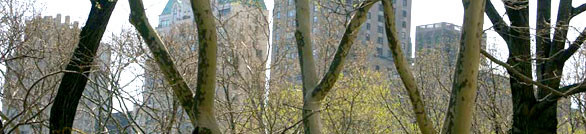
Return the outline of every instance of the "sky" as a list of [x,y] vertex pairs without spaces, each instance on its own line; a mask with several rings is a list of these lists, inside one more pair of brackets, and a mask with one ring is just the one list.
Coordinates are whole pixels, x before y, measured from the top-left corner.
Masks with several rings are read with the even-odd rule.
[[[415,26],[442,22],[446,22],[461,25],[463,21],[464,10],[460,0],[413,0],[412,3],[411,37],[414,44],[415,40]],[[77,21],[83,26],[89,12],[91,5],[89,0],[37,0],[37,5],[44,8],[42,16],[54,16],[59,13],[63,16],[71,16],[72,21]],[[130,12],[127,0],[119,0],[106,30],[106,38],[124,29],[132,28],[128,21],[128,17]],[[151,25],[158,26],[158,16],[162,11],[168,0],[143,0],[146,10],[147,16]],[[492,32],[488,32],[488,49],[498,49],[500,53],[495,55],[503,61],[506,56],[506,47],[496,33]],[[586,12],[574,18],[571,24],[581,30],[586,26]],[[503,3],[499,0],[491,0],[501,15],[504,13]],[[536,2],[531,1],[530,6],[530,20],[535,20]],[[552,0],[553,13],[552,20],[555,20],[556,13],[559,0]],[[577,36],[577,30],[570,30],[569,39],[574,40]],[[273,0],[265,0],[268,9],[272,12],[273,6]],[[586,3],[586,0],[574,0],[573,6],[578,6],[583,3]],[[137,75],[143,72],[139,71],[127,72],[122,75]],[[486,16],[484,28],[487,29],[492,25]],[[132,84],[129,88],[140,88],[142,82],[138,83]],[[131,66],[131,68],[141,68],[137,66]],[[530,23],[534,28],[535,22]],[[495,43],[499,45],[490,45]]]
[[[413,0],[412,3],[411,37],[413,42],[415,42],[415,26],[429,24],[440,22],[447,22],[459,25],[461,25],[463,21],[463,8],[460,0]],[[45,8],[44,16],[47,15],[53,16],[59,13],[63,16],[70,15],[73,21],[79,21],[82,26],[85,21],[91,6],[89,0],[37,0],[38,5]],[[118,32],[123,28],[132,28],[128,20],[128,16],[130,12],[128,2],[127,0],[118,0],[118,4],[117,4],[108,26],[107,33],[114,33]],[[151,25],[156,26],[158,25],[158,15],[160,14],[168,0],[143,0],[146,10],[147,16]],[[501,0],[491,0],[497,9],[501,14],[505,13]],[[580,29],[586,26],[586,21],[572,21],[572,25],[576,26]],[[535,17],[536,2],[531,2],[530,4],[532,21]],[[500,40],[494,32],[488,34],[490,40]],[[273,7],[273,0],[265,0],[268,9],[271,10]],[[586,3],[586,0],[574,0],[572,5],[577,6],[583,3]],[[578,16],[572,20],[586,20],[586,13]],[[485,16],[485,29],[490,28],[491,24],[488,18]],[[571,30],[570,39],[573,40],[577,35],[575,30]],[[552,0],[552,7],[557,8],[559,0]],[[497,49],[507,49],[503,46],[496,46]],[[556,10],[552,10],[553,12],[552,19],[555,18]],[[530,24],[535,26],[535,21]],[[105,35],[110,36],[111,34]]]

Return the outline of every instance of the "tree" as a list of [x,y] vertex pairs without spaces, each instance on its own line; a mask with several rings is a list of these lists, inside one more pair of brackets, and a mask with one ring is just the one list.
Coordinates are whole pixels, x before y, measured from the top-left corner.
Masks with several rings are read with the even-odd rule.
[[[482,14],[482,7],[484,7],[484,1],[463,1],[465,12],[464,24],[460,44],[460,49],[455,71],[449,109],[444,124],[444,129],[441,133],[469,133],[472,123],[472,115],[474,112],[474,108],[476,93],[478,72],[480,61],[479,53],[482,34],[482,28],[483,16],[477,14]],[[394,21],[394,12],[391,0],[383,0],[386,21],[385,26],[389,47],[392,51],[395,66],[409,94],[421,133],[436,133],[425,111],[425,106],[420,96],[419,90],[408,64],[402,54],[399,44],[398,36],[396,32]]]
[[216,134],[220,132],[214,116],[214,104],[216,68],[216,60],[217,42],[216,31],[213,16],[211,12],[209,0],[192,0],[191,2],[198,33],[199,45],[199,53],[196,92],[194,96],[181,74],[177,70],[162,41],[158,35],[150,25],[144,12],[144,7],[141,0],[129,0],[131,11],[130,21],[137,29],[153,54],[156,62],[166,78],[166,80],[172,87],[174,94],[178,99],[190,118],[194,127],[193,133],[212,133]]
[[[513,106],[513,125],[510,132],[515,133],[556,133],[558,124],[557,117],[557,101],[562,97],[579,93],[586,91],[586,87],[584,82],[562,86],[560,83],[563,75],[564,65],[568,59],[578,50],[585,39],[586,30],[581,32],[574,42],[571,42],[568,48],[564,48],[568,39],[567,35],[569,28],[569,23],[573,17],[581,13],[586,10],[586,4],[576,7],[572,7],[572,0],[560,0],[556,22],[555,26],[550,26],[551,22],[551,0],[543,0],[537,1],[537,10],[535,44],[532,44],[529,23],[529,0],[513,1],[504,1],[506,13],[511,24],[507,24],[489,0],[486,5],[485,11],[492,23],[494,29],[507,44],[509,56],[506,62],[502,62],[485,52],[483,54],[494,62],[506,68],[510,78]],[[531,58],[533,53],[531,49],[534,45],[536,51],[535,58]],[[553,38],[551,36],[553,28]],[[535,84],[538,88],[533,88]],[[534,77],[537,81],[533,81]],[[532,65],[534,62],[536,66]]]
[[483,29],[482,31],[483,21],[483,9],[486,2],[483,0],[463,0],[463,3],[465,12],[460,43],[460,48],[456,65],[451,95],[448,109],[443,128],[442,133],[469,133],[472,125],[472,118],[475,108],[477,92],[478,74],[480,62],[480,47],[482,39]]
[[88,80],[89,71],[92,67],[92,64],[98,48],[99,44],[107,25],[112,12],[117,2],[116,0],[91,0],[92,6],[88,19],[80,34],[80,40],[77,48],[75,49],[70,61],[65,70],[70,71],[64,74],[51,109],[50,122],[50,129],[51,133],[71,133],[71,129],[74,119],[78,104]]
[[400,41],[396,30],[394,12],[393,6],[391,0],[382,0],[384,8],[385,24],[385,28],[388,41],[388,46],[392,53],[396,69],[397,70],[408,93],[410,100],[412,104],[413,110],[416,116],[416,120],[422,134],[432,134],[437,133],[434,129],[430,120],[426,113],[425,106],[414,78],[407,61],[404,56],[400,47],[401,42]]
[[317,82],[316,65],[313,58],[313,51],[310,28],[311,30],[309,2],[308,0],[295,0],[296,7],[296,30],[295,35],[298,49],[299,61],[301,68],[303,88],[303,124],[305,129],[305,133],[309,133],[318,134],[322,133],[322,127],[320,115],[321,102],[334,85],[343,68],[346,58],[362,24],[366,20],[366,16],[370,8],[377,0],[367,0],[360,4],[359,8],[348,25],[339,45],[333,60],[327,72],[321,81]]

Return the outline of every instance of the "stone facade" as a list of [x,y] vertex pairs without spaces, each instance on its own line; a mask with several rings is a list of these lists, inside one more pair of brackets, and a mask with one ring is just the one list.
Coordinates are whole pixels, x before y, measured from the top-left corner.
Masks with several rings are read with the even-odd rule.
[[[4,122],[8,129],[18,128],[14,130],[21,133],[48,133],[49,117],[51,103],[56,92],[63,73],[57,73],[62,70],[68,63],[72,53],[78,42],[80,29],[77,22],[70,22],[70,17],[65,15],[63,23],[60,13],[54,18],[50,16],[42,17],[34,17],[33,19],[26,21],[23,42],[15,42],[13,53],[7,56],[9,60],[6,61],[6,73],[2,93],[2,113],[14,121],[10,122]],[[107,100],[105,96],[109,83],[109,71],[108,67],[110,60],[110,50],[108,44],[102,44],[98,51],[98,56],[95,61],[95,66],[91,71],[89,81],[83,94],[85,97],[80,100],[76,117],[73,128],[78,132],[93,133],[100,131],[98,124],[99,118],[108,114],[101,110],[100,106],[105,107],[107,103],[111,103],[111,100]],[[16,128],[14,124],[21,124]]]

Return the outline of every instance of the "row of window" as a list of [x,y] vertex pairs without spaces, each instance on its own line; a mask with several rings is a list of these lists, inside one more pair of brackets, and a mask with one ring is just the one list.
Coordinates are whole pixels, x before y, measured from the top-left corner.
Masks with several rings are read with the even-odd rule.
[[[377,32],[379,33],[383,33],[384,29],[383,26],[379,25],[377,27]],[[366,23],[366,27],[364,27],[368,30],[372,29],[371,28],[371,24],[370,23]],[[402,21],[402,28],[405,28],[403,29],[407,28],[406,25],[406,21]]]
[[[378,15],[377,21],[382,23],[383,21],[384,23],[384,19],[385,19],[383,15]],[[405,20],[403,20],[401,24],[402,28],[407,28],[407,25]],[[407,11],[403,10],[402,13],[402,15],[404,18],[407,17]],[[371,19],[371,16],[370,11],[367,16],[368,19]],[[367,29],[369,29],[368,27]]]
[[[383,44],[384,40],[383,37],[380,36],[376,38],[378,39],[376,40],[378,44]],[[403,39],[408,40],[406,37],[406,33],[405,32],[401,32],[401,37],[399,38]],[[368,33],[366,33],[365,38],[368,42],[370,39],[370,34]]]

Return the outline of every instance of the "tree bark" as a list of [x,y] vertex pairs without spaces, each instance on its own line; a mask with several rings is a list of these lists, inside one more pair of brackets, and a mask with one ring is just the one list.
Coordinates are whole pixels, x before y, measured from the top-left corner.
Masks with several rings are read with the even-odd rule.
[[399,39],[396,31],[394,11],[393,5],[391,0],[381,0],[384,7],[385,24],[385,28],[388,41],[388,46],[392,53],[393,60],[396,68],[408,93],[412,108],[415,114],[416,120],[420,130],[424,134],[433,134],[437,133],[433,126],[431,121],[427,115],[423,101],[417,84],[407,61],[403,54],[402,50],[400,47],[401,43]]
[[339,44],[333,60],[329,67],[328,71],[318,84],[312,48],[310,31],[311,27],[309,9],[309,0],[296,0],[296,15],[297,27],[295,35],[298,47],[299,58],[301,67],[302,75],[304,102],[303,109],[303,122],[305,133],[316,134],[322,134],[322,127],[320,115],[321,102],[333,87],[343,69],[346,58],[359,32],[361,26],[366,20],[368,11],[377,0],[369,0],[362,2],[358,9],[347,26],[344,34]]
[[130,19],[129,17],[130,22],[137,30],[141,36],[144,40],[152,54],[158,66],[162,72],[166,80],[171,87],[174,95],[179,101],[181,105],[189,117],[192,121],[192,125],[195,126],[196,118],[197,111],[195,105],[196,104],[194,96],[191,90],[175,66],[175,64],[168,52],[168,51],[160,37],[157,33],[152,27],[149,23],[144,11],[142,0],[129,0],[129,5],[131,10]]
[[[554,35],[552,40],[550,36],[551,27],[550,29],[551,0],[538,1],[537,16],[536,58],[537,68],[536,67],[537,82],[524,83],[523,78],[533,78],[531,59],[531,47],[529,27],[529,0],[522,0],[520,1],[508,1],[504,3],[511,26],[506,26],[490,2],[487,5],[486,13],[501,36],[507,43],[509,50],[508,66],[507,70],[510,76],[511,89],[513,100],[513,126],[510,133],[557,133],[557,99],[561,96],[574,94],[577,92],[583,92],[581,88],[568,92],[566,87],[560,89],[560,83],[562,76],[563,66],[568,58],[575,53],[578,47],[577,43],[582,43],[584,39],[584,31],[570,47],[564,50],[570,19],[584,11],[585,4],[575,8],[571,6],[572,0],[560,0]],[[539,86],[536,91],[532,86],[536,84]],[[509,30],[498,30],[505,28]],[[537,90],[537,96],[534,95]],[[563,91],[562,95],[558,94]]]
[[51,133],[70,134],[75,116],[78,104],[87,83],[89,73],[92,67],[93,60],[95,57],[101,39],[104,33],[113,10],[117,2],[116,0],[91,0],[92,7],[87,21],[80,34],[80,40],[66,68],[67,72],[64,73],[50,112],[50,129]]
[[311,36],[310,7],[309,0],[295,0],[296,16],[296,30],[295,34],[302,76],[303,90],[303,102],[304,102],[302,114],[304,128],[306,134],[322,134],[322,128],[319,116],[319,101],[315,101],[310,99],[307,94],[311,93],[313,89],[317,86],[318,80],[315,63],[312,51]]
[[203,133],[201,134],[210,133],[217,134],[221,133],[215,118],[214,109],[215,87],[216,83],[217,49],[217,35],[215,21],[210,5],[210,0],[191,0],[191,4],[197,28],[199,48],[198,53],[199,54],[198,61],[196,96],[195,95],[197,112],[196,116],[197,122],[193,133]]
[[477,82],[480,59],[480,45],[482,40],[483,26],[483,13],[485,5],[485,0],[463,0],[463,2],[465,13],[461,36],[459,54],[455,70],[454,81],[448,109],[445,119],[442,133],[454,133],[458,134],[463,133],[470,133],[472,118],[475,108],[475,100],[477,88]]
[[177,69],[162,41],[158,35],[148,22],[144,11],[144,7],[141,0],[129,0],[131,11],[130,21],[136,28],[144,39],[153,54],[158,65],[163,72],[166,80],[172,87],[174,95],[177,97],[190,118],[194,127],[193,133],[201,133],[206,134],[208,133],[217,134],[221,133],[215,119],[214,110],[215,81],[216,65],[217,37],[213,17],[211,13],[209,1],[205,0],[201,1],[191,1],[198,30],[199,48],[198,71],[196,94],[195,97]]

